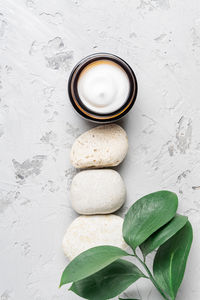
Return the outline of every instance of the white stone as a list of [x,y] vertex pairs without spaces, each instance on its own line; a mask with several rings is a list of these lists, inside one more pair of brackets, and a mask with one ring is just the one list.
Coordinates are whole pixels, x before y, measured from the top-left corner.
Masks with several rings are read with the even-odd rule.
[[75,219],[68,228],[66,233],[63,239],[63,249],[66,256],[71,260],[84,251],[90,248],[102,245],[110,245],[122,248],[123,250],[127,249],[127,245],[123,239],[122,234],[122,230],[123,220],[121,217],[114,215],[96,215],[94,216],[81,216]]
[[126,191],[124,182],[122,178],[118,172],[114,170],[110,169],[98,169],[96,170],[88,170],[82,171],[75,176],[72,182],[71,187],[71,200],[72,206],[76,212],[82,214],[86,215],[97,214],[106,214],[111,213],[117,210],[124,204],[126,195]]
[[128,139],[125,131],[119,125],[113,124],[111,125],[102,125],[94,128],[84,133],[76,139],[72,147],[71,152],[71,161],[74,167],[79,168],[100,168],[105,167],[116,166],[120,164],[126,156],[128,149]]

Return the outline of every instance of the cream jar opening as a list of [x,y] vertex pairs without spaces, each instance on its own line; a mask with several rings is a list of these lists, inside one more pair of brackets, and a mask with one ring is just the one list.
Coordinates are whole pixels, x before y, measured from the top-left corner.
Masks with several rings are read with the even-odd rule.
[[122,117],[131,109],[135,101],[137,93],[137,81],[134,73],[128,64],[120,58],[114,55],[105,53],[97,53],[87,57],[78,63],[73,70],[69,79],[68,89],[71,102],[78,113],[85,118],[96,122],[105,123],[113,122]]

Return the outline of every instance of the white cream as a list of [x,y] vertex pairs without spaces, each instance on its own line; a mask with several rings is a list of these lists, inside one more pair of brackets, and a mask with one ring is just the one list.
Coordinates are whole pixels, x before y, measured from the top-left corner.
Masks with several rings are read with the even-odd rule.
[[128,77],[125,71],[117,64],[111,61],[107,60],[99,60],[88,65],[81,73],[79,78],[77,87],[79,96],[84,105],[92,111],[98,113],[111,113],[115,111],[121,107],[127,100],[130,88],[130,85]]

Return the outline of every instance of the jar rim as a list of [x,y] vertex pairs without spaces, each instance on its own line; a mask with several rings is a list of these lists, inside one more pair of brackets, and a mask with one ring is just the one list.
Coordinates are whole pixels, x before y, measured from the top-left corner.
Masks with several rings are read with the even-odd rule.
[[[98,52],[100,53],[95,53],[87,56],[78,62],[73,69],[69,77],[68,84],[68,92],[70,100],[72,104],[75,109],[80,115],[86,119],[96,122],[100,123],[113,122],[121,118],[129,112],[135,102],[137,95],[138,86],[137,81],[135,74],[132,69],[127,62],[118,56],[110,53]],[[97,113],[91,110],[83,104],[79,96],[77,86],[79,77],[84,68],[90,64],[94,62],[101,60],[109,60],[119,65],[126,73],[128,77],[130,86],[129,93],[128,97],[124,104],[118,109],[113,112],[109,113]]]

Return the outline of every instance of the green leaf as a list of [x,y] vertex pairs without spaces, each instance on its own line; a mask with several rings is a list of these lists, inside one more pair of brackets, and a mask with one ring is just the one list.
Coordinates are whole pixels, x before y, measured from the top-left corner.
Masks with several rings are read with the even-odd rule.
[[186,216],[182,216],[177,214],[171,221],[159,229],[159,230],[154,233],[145,241],[140,245],[140,248],[144,256],[145,256],[163,244],[170,238],[180,230],[186,223],[188,219]]
[[193,235],[192,227],[189,221],[187,221],[186,225],[180,230],[171,238],[159,248],[156,254],[154,261],[153,269],[155,278],[161,288],[174,300],[176,296],[179,287],[182,281],[184,274],[187,260],[192,243]]
[[129,254],[123,250],[117,247],[111,246],[98,246],[85,251],[79,255],[73,260],[71,261],[64,271],[61,278],[60,286],[64,285],[64,284],[80,280],[93,274],[102,269],[113,262],[119,258],[123,256],[128,256]]
[[146,277],[135,265],[129,262],[124,260],[119,259],[114,262],[98,272],[84,279],[77,282],[73,283],[70,289],[78,295],[84,298],[92,300],[104,300],[112,298],[118,295],[138,279],[142,277]]
[[177,195],[171,192],[167,191],[160,191],[147,195],[136,201],[131,207],[125,217],[123,227],[123,236],[127,244],[131,246],[133,250],[140,245],[153,233],[168,222],[173,218],[176,212],[178,204],[178,200]]

